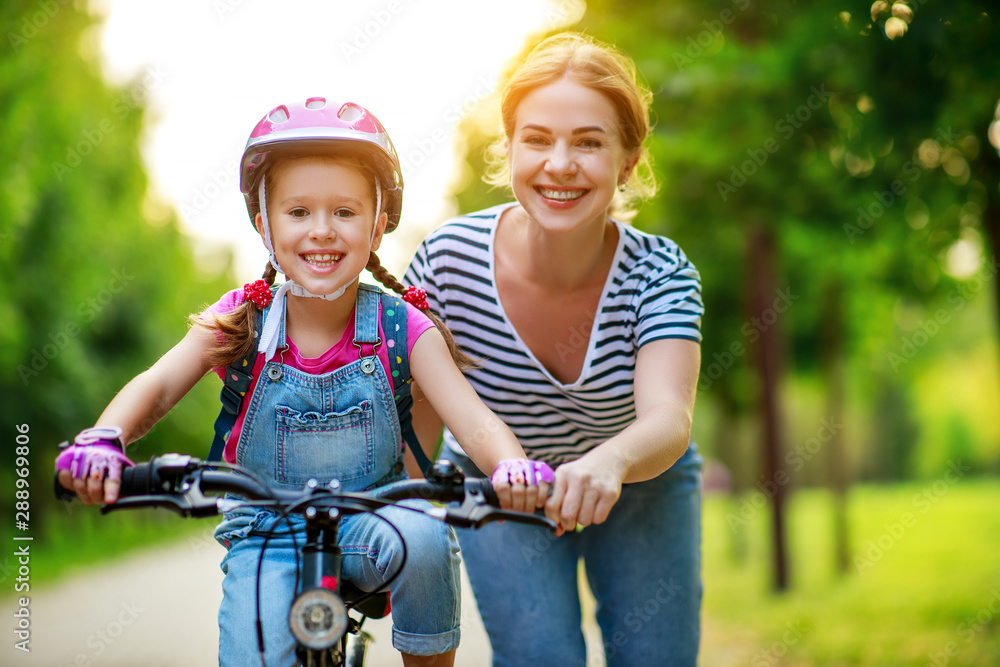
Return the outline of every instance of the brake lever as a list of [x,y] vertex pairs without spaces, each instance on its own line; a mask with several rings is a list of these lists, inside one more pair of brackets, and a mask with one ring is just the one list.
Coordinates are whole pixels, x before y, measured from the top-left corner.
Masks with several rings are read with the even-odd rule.
[[196,487],[192,487],[183,495],[178,496],[166,495],[151,495],[131,496],[119,499],[113,504],[104,504],[100,509],[102,515],[119,510],[149,508],[170,510],[183,517],[199,518],[217,516],[220,512],[218,498],[209,498],[203,495]]
[[558,528],[556,524],[546,517],[534,514],[505,510],[489,507],[484,515],[480,517],[476,517],[474,525],[477,528],[494,521],[510,520],[521,524],[530,525],[547,528],[553,533],[557,532]]
[[170,510],[182,516],[188,516],[188,503],[174,497],[158,495],[148,495],[144,496],[133,496],[118,499],[114,504],[105,504],[101,506],[100,511],[103,516],[115,511],[148,508],[161,508]]
[[481,490],[477,488],[467,488],[464,501],[457,509],[449,508],[447,512],[450,524],[462,527],[471,527],[478,528],[488,523],[505,519],[525,524],[548,528],[551,532],[556,533],[558,529],[558,525],[546,517],[538,515],[499,509],[489,504]]

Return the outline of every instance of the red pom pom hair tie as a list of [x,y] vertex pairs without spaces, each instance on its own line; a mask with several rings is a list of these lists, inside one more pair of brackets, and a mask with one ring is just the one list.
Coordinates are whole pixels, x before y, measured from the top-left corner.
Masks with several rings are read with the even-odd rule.
[[262,309],[268,306],[272,298],[272,293],[269,285],[263,279],[259,279],[250,283],[244,284],[244,296],[246,301],[250,301]]
[[402,295],[402,299],[420,310],[425,310],[429,309],[429,305],[426,301],[426,291],[414,286],[409,286],[405,294]]

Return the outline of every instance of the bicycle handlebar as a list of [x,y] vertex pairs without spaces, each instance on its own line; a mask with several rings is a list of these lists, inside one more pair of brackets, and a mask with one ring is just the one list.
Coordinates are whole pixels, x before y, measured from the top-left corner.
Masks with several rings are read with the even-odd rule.
[[445,503],[461,503],[457,508],[450,505],[419,511],[457,527],[478,527],[493,521],[506,520],[546,527],[555,533],[556,525],[543,516],[500,509],[496,495],[488,479],[468,479],[452,462],[440,461],[431,466],[424,480],[404,480],[369,492],[343,492],[336,480],[323,488],[313,479],[302,489],[293,491],[268,487],[238,467],[206,462],[190,456],[178,454],[165,454],[123,470],[119,501],[112,505],[105,505],[100,509],[103,514],[117,510],[145,508],[165,508],[187,517],[215,516],[245,502],[221,497],[215,494],[234,494],[246,499],[249,503],[270,505],[296,513],[304,513],[309,506],[334,508],[347,513],[371,512],[401,500],[418,498]]

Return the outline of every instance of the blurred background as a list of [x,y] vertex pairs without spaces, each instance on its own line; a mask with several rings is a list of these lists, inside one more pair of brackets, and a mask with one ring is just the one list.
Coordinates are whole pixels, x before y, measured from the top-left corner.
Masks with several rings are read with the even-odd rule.
[[[495,85],[505,66],[530,43],[559,29],[583,30],[631,55],[655,96],[651,149],[661,191],[632,221],[638,228],[675,239],[701,272],[706,310],[695,436],[705,455],[703,665],[1000,665],[1000,512],[1000,357],[998,353],[1000,209],[1000,44],[994,3],[959,0],[760,2],[749,0],[525,0],[479,3],[440,0],[333,2],[7,0],[0,9],[5,34],[0,49],[0,339],[0,421],[8,457],[0,468],[0,540],[32,536],[32,586],[44,589],[85,575],[84,566],[139,545],[190,539],[174,516],[105,516],[51,499],[51,464],[58,443],[91,424],[117,390],[184,335],[185,316],[259,274],[267,258],[246,217],[235,166],[255,121],[279,103],[318,94],[363,102],[389,127],[404,166],[404,224],[383,244],[385,264],[401,275],[420,238],[450,216],[504,201],[511,195],[482,184],[483,149],[499,130]],[[137,446],[136,458],[170,450],[205,455],[218,405],[218,382],[208,377]],[[17,559],[9,555],[0,570],[2,600],[16,598]],[[16,527],[17,502],[30,502],[30,527]],[[30,494],[15,486],[26,453]],[[110,664],[89,648],[80,653],[93,664]]]

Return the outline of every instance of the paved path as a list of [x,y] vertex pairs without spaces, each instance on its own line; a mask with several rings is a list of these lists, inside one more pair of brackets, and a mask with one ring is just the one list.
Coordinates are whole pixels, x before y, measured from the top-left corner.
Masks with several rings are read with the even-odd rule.
[[[218,565],[223,549],[212,540],[209,526],[204,533],[173,544],[145,550],[116,563],[95,567],[63,581],[46,586],[34,586],[30,592],[31,652],[27,654],[14,648],[14,613],[19,608],[16,599],[9,597],[0,600],[0,618],[7,619],[0,651],[0,666],[77,667],[216,667],[218,632],[216,616],[221,596],[221,572]],[[489,665],[490,648],[466,580],[463,581],[462,641],[455,664],[459,667]],[[371,667],[400,666],[399,654],[391,647],[391,619],[366,622],[366,627],[377,638],[369,653]]]

